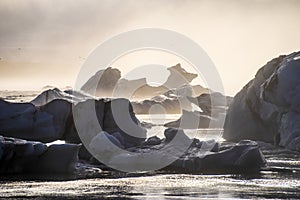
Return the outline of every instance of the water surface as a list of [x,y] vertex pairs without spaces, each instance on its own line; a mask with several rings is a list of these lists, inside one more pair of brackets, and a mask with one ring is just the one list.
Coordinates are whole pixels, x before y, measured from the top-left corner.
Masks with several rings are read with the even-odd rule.
[[[263,152],[268,162],[268,166],[260,174],[250,175],[209,175],[175,174],[163,174],[143,175],[136,177],[112,178],[102,178],[86,179],[67,181],[43,181],[39,180],[31,181],[6,181],[0,178],[0,198],[11,199],[22,199],[26,198],[41,199],[75,199],[79,198],[86,199],[160,199],[164,200],[169,199],[249,199],[257,198],[282,199],[300,199],[300,154],[269,145],[261,143]],[[178,119],[181,115],[166,115],[162,117],[160,116],[137,116],[143,120],[149,122],[159,123],[161,125],[152,127],[148,132],[148,137],[156,135],[163,138],[164,127],[161,124]],[[224,141],[220,136],[220,130],[213,129],[207,130],[200,129],[195,132],[187,133],[191,137],[196,137],[202,140],[214,138],[221,142]],[[1,91],[0,95],[7,100],[18,102],[23,101],[28,101],[35,96],[30,92],[26,93],[6,92]]]

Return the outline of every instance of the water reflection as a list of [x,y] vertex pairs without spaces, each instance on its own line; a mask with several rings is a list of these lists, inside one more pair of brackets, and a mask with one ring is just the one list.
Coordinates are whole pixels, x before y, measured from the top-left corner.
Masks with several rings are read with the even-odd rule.
[[213,199],[236,198],[240,199],[245,198],[298,198],[300,195],[300,188],[299,173],[291,177],[279,173],[263,174],[259,176],[251,176],[253,177],[230,175],[202,175],[174,174],[112,179],[105,178],[101,179],[93,179],[69,181],[26,181],[13,181],[2,183],[0,189],[1,197],[14,198],[19,198],[23,197],[30,198],[36,198],[40,197],[53,199],[57,197],[75,199],[79,198],[92,199],[184,199],[195,199],[204,198]]

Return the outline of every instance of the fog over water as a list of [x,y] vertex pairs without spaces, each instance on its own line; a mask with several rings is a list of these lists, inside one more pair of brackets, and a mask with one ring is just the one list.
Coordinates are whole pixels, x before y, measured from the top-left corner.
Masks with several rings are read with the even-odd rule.
[[[269,60],[281,54],[287,54],[298,50],[300,28],[299,24],[300,12],[300,1],[294,0],[281,1],[277,0],[253,1],[248,0],[240,1],[210,1],[206,0],[196,1],[162,0],[164,1],[132,0],[123,1],[119,0],[89,1],[29,0],[20,1],[14,0],[1,0],[0,5],[0,90],[10,89],[26,90],[39,89],[46,85],[53,85],[61,87],[73,85],[80,68],[88,54],[100,43],[114,35],[137,28],[151,27],[168,29],[184,34],[202,46],[215,63],[223,80],[225,91],[228,95],[233,95],[254,76],[256,71]],[[176,58],[168,59],[164,56],[154,58],[145,56],[142,61],[138,56],[136,58],[124,59],[123,66],[131,67],[141,63],[146,64],[153,63],[171,66],[182,61]]]

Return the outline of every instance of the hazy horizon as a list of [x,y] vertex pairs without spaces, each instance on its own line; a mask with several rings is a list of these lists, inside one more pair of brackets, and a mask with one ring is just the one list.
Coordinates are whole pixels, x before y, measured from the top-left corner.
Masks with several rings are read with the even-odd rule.
[[[226,95],[233,95],[241,89],[249,80],[253,78],[258,69],[270,60],[282,54],[289,54],[295,51],[299,51],[300,37],[300,28],[298,20],[300,19],[300,1],[294,0],[281,1],[277,0],[246,0],[212,1],[206,0],[196,1],[164,0],[160,1],[112,0],[99,1],[95,0],[78,2],[70,1],[46,0],[42,1],[36,0],[26,0],[22,1],[10,0],[1,0],[0,8],[0,90],[37,90],[46,85],[51,85],[59,87],[73,86],[80,68],[88,54],[99,44],[117,34],[139,28],[160,28],[172,30],[187,36],[202,46],[215,64],[223,81]],[[121,65],[129,68],[149,62],[157,64],[162,64],[169,67],[182,61],[177,59],[155,56],[146,56],[142,60],[133,56],[119,61],[114,66]],[[183,64],[187,71],[189,67]]]

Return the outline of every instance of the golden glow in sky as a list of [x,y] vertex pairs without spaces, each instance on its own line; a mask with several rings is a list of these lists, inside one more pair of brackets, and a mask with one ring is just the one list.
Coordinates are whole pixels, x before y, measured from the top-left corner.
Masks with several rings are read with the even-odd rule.
[[[269,60],[281,54],[287,54],[299,50],[300,38],[300,1],[294,0],[266,0],[262,1],[256,0],[231,0],[227,1],[195,0],[163,0],[159,1],[141,0],[106,0],[102,1],[94,0],[89,1],[27,0],[22,1],[12,0],[1,0],[0,5],[0,90],[8,89],[26,90],[39,89],[46,85],[51,85],[62,87],[73,85],[80,68],[86,57],[98,44],[115,35],[129,30],[148,27],[168,29],[184,34],[199,44],[208,54],[215,64],[222,78],[226,94],[233,95],[243,87],[249,80],[253,78],[257,70]],[[155,56],[150,55],[143,55],[144,61],[171,66],[177,64],[178,60],[167,56]],[[141,57],[130,56],[115,63],[129,68],[140,62]],[[183,62],[182,66],[188,68]]]

